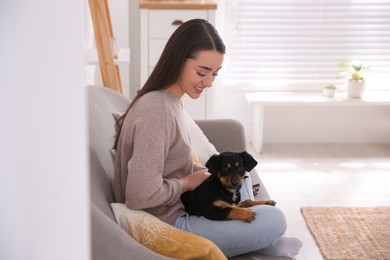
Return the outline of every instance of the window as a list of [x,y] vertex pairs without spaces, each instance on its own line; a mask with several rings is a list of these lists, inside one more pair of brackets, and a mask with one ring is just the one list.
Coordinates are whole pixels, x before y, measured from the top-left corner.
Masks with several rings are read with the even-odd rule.
[[249,83],[257,89],[272,90],[316,90],[330,84],[343,85],[345,80],[336,78],[341,69],[339,65],[342,61],[357,59],[369,64],[373,69],[367,83],[370,89],[390,89],[390,0],[230,0],[225,2],[226,14],[224,36],[227,47],[226,61],[224,65],[224,78],[232,82]]

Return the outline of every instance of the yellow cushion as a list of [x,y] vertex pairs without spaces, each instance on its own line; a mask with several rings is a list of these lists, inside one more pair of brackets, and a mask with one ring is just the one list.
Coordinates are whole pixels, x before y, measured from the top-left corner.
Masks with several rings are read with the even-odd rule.
[[214,243],[209,240],[191,233],[178,229],[141,210],[130,210],[125,204],[117,203],[112,203],[111,205],[117,222],[125,231],[137,241],[153,251],[165,256],[178,259],[227,259],[222,252]]

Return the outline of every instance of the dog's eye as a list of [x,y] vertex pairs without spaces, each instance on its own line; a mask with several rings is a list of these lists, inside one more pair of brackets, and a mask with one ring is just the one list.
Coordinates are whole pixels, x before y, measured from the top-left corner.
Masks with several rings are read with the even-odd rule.
[[229,171],[229,167],[228,166],[224,166],[223,168],[222,166],[222,171],[224,172],[228,172]]
[[239,170],[237,171],[244,171],[244,168],[241,166],[240,165],[237,169]]

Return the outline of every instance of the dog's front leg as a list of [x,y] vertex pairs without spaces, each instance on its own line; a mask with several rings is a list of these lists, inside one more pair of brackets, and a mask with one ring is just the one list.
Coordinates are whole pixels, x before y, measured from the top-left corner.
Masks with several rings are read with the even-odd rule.
[[276,204],[276,202],[272,200],[247,200],[245,201],[240,203],[238,206],[242,208],[246,208],[251,207],[257,205],[264,205],[275,206]]
[[214,206],[218,207],[222,209],[229,209],[228,213],[226,217],[227,220],[241,220],[249,223],[250,222],[254,220],[256,216],[256,212],[251,209],[247,208],[243,208],[235,206],[233,206],[229,204],[224,201],[219,200],[219,201],[214,202]]

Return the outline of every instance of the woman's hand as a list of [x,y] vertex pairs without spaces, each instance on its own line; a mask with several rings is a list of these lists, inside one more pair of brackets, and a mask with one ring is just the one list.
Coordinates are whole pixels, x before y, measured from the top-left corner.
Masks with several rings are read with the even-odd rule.
[[205,169],[201,169],[181,179],[178,179],[178,180],[181,185],[182,189],[182,193],[189,191],[191,191],[195,189],[208,178],[211,174]]

